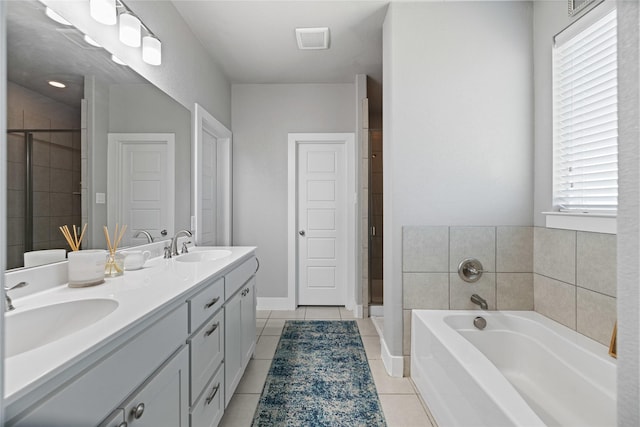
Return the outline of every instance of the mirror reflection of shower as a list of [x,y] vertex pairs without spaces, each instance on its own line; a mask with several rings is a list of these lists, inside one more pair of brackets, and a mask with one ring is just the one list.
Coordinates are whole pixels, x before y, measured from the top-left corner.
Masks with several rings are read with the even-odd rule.
[[10,129],[7,133],[8,185],[7,198],[7,220],[8,234],[7,269],[22,267],[25,252],[48,249],[68,249],[63,236],[57,227],[64,225],[79,225],[81,221],[81,193],[80,189],[81,173],[81,134],[79,129]]

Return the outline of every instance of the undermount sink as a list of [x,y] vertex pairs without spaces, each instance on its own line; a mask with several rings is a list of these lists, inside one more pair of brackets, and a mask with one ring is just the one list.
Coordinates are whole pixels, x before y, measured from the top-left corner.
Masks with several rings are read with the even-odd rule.
[[200,262],[213,261],[221,259],[227,257],[231,255],[231,251],[222,249],[204,249],[195,247],[197,248],[191,248],[189,253],[181,255],[175,258],[176,261],[183,262]]
[[83,329],[104,318],[118,307],[118,302],[111,299],[84,299],[43,306],[24,311],[8,312],[5,316],[5,357],[11,357],[34,349],[58,340]]

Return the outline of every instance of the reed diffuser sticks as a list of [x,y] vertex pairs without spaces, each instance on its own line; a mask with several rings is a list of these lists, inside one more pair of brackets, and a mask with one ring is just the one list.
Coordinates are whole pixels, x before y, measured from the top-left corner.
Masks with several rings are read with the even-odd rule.
[[72,236],[68,226],[66,225],[59,227],[60,230],[70,247],[73,252],[80,250],[80,246],[86,230],[87,224],[85,223],[83,227],[79,237],[78,236],[78,232],[79,228],[72,224],[73,230],[73,236]]
[[121,275],[123,272],[122,266],[118,264],[116,254],[117,249],[126,231],[127,225],[124,225],[119,232],[119,224],[116,224],[113,239],[111,237],[107,226],[103,227],[109,253],[108,259],[105,268],[105,275],[110,276],[114,276]]

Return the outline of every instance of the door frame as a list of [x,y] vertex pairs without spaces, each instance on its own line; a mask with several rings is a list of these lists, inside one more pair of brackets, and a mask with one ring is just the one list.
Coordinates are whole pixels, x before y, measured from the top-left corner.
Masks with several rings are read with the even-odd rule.
[[203,132],[205,131],[217,138],[217,181],[216,186],[217,190],[216,211],[217,215],[216,232],[217,246],[232,246],[232,132],[228,129],[199,104],[195,102],[194,109],[194,121],[192,158],[193,170],[193,205],[192,228],[195,233],[195,244],[201,244],[202,234],[199,225],[202,215],[202,190],[204,186],[201,174],[202,168]]
[[352,310],[356,307],[355,292],[357,280],[356,255],[357,212],[358,198],[356,172],[355,133],[288,133],[288,230],[287,234],[288,248],[288,308],[295,309],[298,305],[298,233],[298,191],[297,184],[298,180],[297,159],[299,146],[306,143],[319,144],[344,144],[346,169],[345,176],[347,182],[346,203],[347,231],[346,254],[347,258],[346,263],[346,308]]
[[128,142],[135,142],[136,144],[155,143],[163,142],[167,150],[167,169],[168,186],[164,191],[168,196],[169,204],[168,215],[169,213],[167,231],[171,236],[175,229],[175,133],[108,133],[107,190],[107,224],[112,233],[115,228],[116,218],[120,213],[122,209],[120,196],[122,193],[120,190],[124,184],[122,180],[123,176],[121,159],[123,148]]

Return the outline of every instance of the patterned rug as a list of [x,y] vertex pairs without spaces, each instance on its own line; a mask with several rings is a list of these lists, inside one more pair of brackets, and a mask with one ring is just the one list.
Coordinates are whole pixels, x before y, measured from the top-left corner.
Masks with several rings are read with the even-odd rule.
[[352,321],[286,321],[253,421],[253,427],[288,426],[343,426],[347,427],[364,426],[370,427],[387,426],[384,417],[356,322]]

